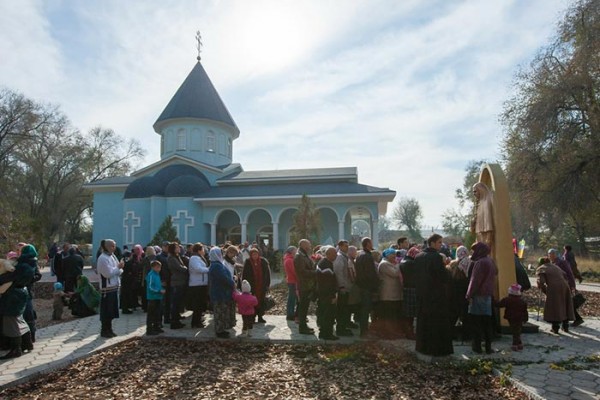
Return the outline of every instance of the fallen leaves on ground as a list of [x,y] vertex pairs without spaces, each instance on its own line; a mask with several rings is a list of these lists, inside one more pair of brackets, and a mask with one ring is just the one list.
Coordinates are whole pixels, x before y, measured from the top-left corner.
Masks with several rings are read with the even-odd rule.
[[[600,317],[600,293],[590,292],[581,292],[586,299],[585,303],[579,308],[578,312],[584,317]],[[522,294],[529,307],[538,307],[541,305],[540,315],[543,314],[543,305],[545,300],[545,296],[537,287],[533,287]]]
[[453,366],[420,363],[411,354],[401,351],[392,351],[376,343],[364,343],[352,345],[292,345],[227,342],[198,342],[158,338],[154,340],[133,339],[25,384],[0,392],[1,398],[60,399],[100,398],[105,399],[156,399],[160,398],[203,399],[316,399],[472,399],[521,399],[524,395],[513,388],[500,386],[498,378],[487,375],[472,376],[466,369]]

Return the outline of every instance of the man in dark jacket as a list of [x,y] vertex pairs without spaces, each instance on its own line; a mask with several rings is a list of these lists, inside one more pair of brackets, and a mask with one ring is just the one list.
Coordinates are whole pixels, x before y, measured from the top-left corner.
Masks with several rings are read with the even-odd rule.
[[372,308],[372,296],[379,291],[379,279],[378,274],[372,254],[373,246],[370,238],[366,237],[362,241],[362,250],[357,258],[355,263],[356,275],[356,284],[360,289],[360,302],[361,306],[360,311],[360,336],[365,337],[368,332],[368,324],[369,318]]
[[328,247],[325,253],[325,257],[318,262],[317,273],[318,313],[320,317],[319,338],[325,340],[337,340],[340,338],[333,334],[333,327],[335,319],[335,310],[337,287],[337,282],[333,268],[333,262],[337,257],[337,250],[333,247]]
[[294,268],[297,276],[299,296],[299,302],[297,311],[299,322],[299,334],[313,334],[314,330],[307,325],[307,315],[310,302],[315,293],[316,287],[316,271],[314,263],[310,257],[311,247],[310,241],[306,239],[299,240],[298,252],[294,258]]

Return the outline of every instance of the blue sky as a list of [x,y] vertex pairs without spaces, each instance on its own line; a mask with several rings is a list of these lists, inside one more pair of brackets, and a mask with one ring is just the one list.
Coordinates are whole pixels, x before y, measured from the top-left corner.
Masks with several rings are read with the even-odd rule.
[[391,188],[401,196],[417,198],[423,208],[425,228],[440,226],[441,213],[456,205],[454,190],[461,185],[465,165],[472,159],[498,160],[503,127],[497,122],[504,101],[511,97],[513,76],[520,66],[527,66],[539,48],[548,43],[569,0],[430,1],[402,0],[275,1],[213,0],[129,1],[89,0],[0,1],[0,84],[41,101],[58,104],[79,130],[86,131],[97,125],[112,128],[121,136],[138,138],[148,151],[143,165],[159,160],[159,137],[151,127],[196,62],[195,33],[199,28],[203,38],[202,62],[242,133],[234,143],[234,161],[242,164],[245,170],[346,166],[358,166],[360,183]]

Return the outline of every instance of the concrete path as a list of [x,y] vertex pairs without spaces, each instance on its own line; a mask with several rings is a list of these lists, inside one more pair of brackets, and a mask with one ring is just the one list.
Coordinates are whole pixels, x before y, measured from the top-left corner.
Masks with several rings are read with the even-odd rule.
[[[482,357],[473,353],[467,343],[455,342],[455,357],[463,360],[477,357],[494,360],[501,369],[511,364],[513,378],[535,398],[560,399],[600,399],[600,319],[587,319],[583,326],[572,328],[571,334],[552,335],[548,323],[540,323],[540,334],[524,335],[525,349],[521,352],[510,351],[511,337],[505,336],[494,344],[497,354]],[[38,339],[32,352],[16,359],[0,362],[0,387],[16,385],[58,368],[64,367],[73,361],[90,355],[97,351],[133,337],[143,337],[149,340],[156,337],[169,337],[193,340],[215,340],[211,319],[207,318],[209,325],[203,329],[192,329],[188,327],[178,330],[165,329],[165,333],[159,336],[145,337],[145,314],[138,311],[130,315],[123,315],[112,324],[118,336],[112,339],[104,339],[99,336],[100,326],[98,315],[63,323],[38,330]],[[297,333],[297,325],[281,316],[266,316],[267,324],[256,324],[251,338],[241,337],[241,319],[239,315],[234,340],[249,341],[266,341],[280,343],[320,343],[316,335],[301,335]],[[386,341],[388,345],[414,352],[414,342],[406,340]],[[344,338],[334,343],[345,344],[361,341],[356,337]],[[315,321],[311,319],[310,326],[316,326]],[[563,371],[553,365],[565,367]],[[183,321],[189,326],[189,318]]]

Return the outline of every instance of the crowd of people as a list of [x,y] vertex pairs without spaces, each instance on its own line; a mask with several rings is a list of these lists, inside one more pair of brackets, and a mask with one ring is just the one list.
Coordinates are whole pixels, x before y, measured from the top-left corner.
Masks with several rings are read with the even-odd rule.
[[[416,350],[425,355],[442,356],[453,354],[453,339],[458,336],[472,341],[472,351],[490,353],[499,308],[505,308],[504,317],[509,322],[513,335],[513,351],[522,350],[521,330],[528,317],[527,305],[521,298],[522,290],[528,289],[517,283],[510,286],[507,298],[495,299],[498,269],[486,243],[476,242],[468,249],[462,245],[456,249],[452,258],[440,235],[434,233],[422,245],[412,244],[404,237],[382,252],[375,251],[371,238],[362,238],[360,250],[343,239],[334,246],[313,246],[307,238],[285,250],[283,261],[288,292],[286,308],[286,320],[296,322],[299,334],[314,334],[316,330],[308,326],[308,312],[311,302],[315,302],[319,339],[336,341],[341,336],[373,337],[386,339],[405,338],[415,341]],[[206,311],[212,311],[217,338],[229,338],[236,323],[236,311],[242,315],[243,335],[251,336],[254,323],[266,323],[264,316],[270,304],[271,269],[259,246],[225,244],[212,247],[199,243],[184,245],[167,241],[160,246],[135,246],[121,250],[113,239],[101,241],[95,269],[100,279],[98,291],[82,273],[83,261],[76,248],[67,243],[52,256],[51,269],[56,276],[53,319],[61,319],[63,305],[68,304],[74,316],[87,316],[100,312],[102,338],[115,337],[111,322],[121,314],[132,314],[138,307],[147,313],[147,335],[159,335],[166,324],[172,329],[184,328],[183,311],[192,310],[191,328],[204,328]],[[15,265],[14,271],[0,275],[0,285],[10,282],[11,286],[0,297],[0,307],[2,348],[10,351],[2,359],[17,357],[34,348],[36,327],[32,299],[33,283],[41,278],[37,262],[37,251],[32,244],[20,243],[17,251],[6,255]],[[568,331],[570,320],[576,326],[584,323],[573,302],[576,278],[582,281],[568,246],[563,257],[554,249],[549,250],[547,258],[540,258],[537,271],[538,285],[547,297],[543,318],[552,324],[552,332]]]

